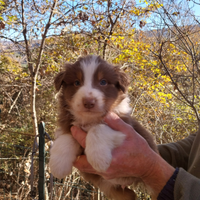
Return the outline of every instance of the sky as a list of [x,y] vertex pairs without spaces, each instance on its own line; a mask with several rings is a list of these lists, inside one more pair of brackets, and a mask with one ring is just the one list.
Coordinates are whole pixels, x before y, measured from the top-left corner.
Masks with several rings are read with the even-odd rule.
[[[200,5],[192,3],[194,2],[192,1],[194,0],[187,0],[181,1],[183,0],[169,0],[168,2],[172,1],[170,2],[176,1],[176,2],[178,1],[183,2],[187,2],[191,8],[192,6],[195,14],[196,15],[199,17],[199,22],[200,20]],[[18,32],[14,31],[16,30],[11,31],[13,30],[8,30],[7,35],[9,38],[12,34],[13,38],[15,36],[17,36]],[[145,6],[145,3],[141,4],[141,1],[140,0],[136,0],[136,4],[143,6]],[[150,23],[151,18],[148,20],[147,18],[147,23]],[[199,2],[199,4],[200,4],[200,0],[195,0]],[[37,25],[38,26],[39,26],[38,22]],[[156,0],[159,1],[161,0]],[[168,0],[164,0],[166,1]],[[139,20],[141,20],[140,18]]]

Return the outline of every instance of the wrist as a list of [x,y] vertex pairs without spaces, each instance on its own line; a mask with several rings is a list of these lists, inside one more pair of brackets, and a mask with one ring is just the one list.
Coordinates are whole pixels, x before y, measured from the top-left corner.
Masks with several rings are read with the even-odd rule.
[[159,194],[170,178],[173,174],[175,170],[175,169],[164,160],[157,154],[155,152],[155,155],[150,158],[154,158],[150,161],[152,162],[148,165],[148,171],[145,173],[143,177],[141,177],[145,184],[149,187],[150,187],[153,192],[153,197],[156,198],[157,198]]

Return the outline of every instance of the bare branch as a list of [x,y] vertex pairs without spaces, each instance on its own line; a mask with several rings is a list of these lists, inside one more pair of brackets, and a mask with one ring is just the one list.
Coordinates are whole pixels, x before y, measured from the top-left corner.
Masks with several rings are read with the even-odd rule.
[[14,101],[13,100],[13,104],[12,104],[8,113],[10,114],[10,113],[15,105],[22,91],[22,88],[18,93],[18,94]]
[[27,37],[27,25],[25,21],[25,17],[24,10],[25,12],[24,7],[24,0],[21,1],[22,15],[22,20],[23,32],[22,32],[23,34],[26,48],[26,52],[28,64],[31,75],[32,77],[33,75],[33,67],[31,63],[31,57],[29,43]]
[[53,15],[57,2],[57,0],[54,0],[54,2],[52,6],[51,11],[48,22],[47,22],[44,32],[42,36],[43,36],[42,39],[39,52],[38,58],[36,63],[36,67],[34,71],[34,74],[37,75],[38,73],[39,68],[40,66],[41,58],[44,48],[46,36],[50,26],[51,26],[51,22]]

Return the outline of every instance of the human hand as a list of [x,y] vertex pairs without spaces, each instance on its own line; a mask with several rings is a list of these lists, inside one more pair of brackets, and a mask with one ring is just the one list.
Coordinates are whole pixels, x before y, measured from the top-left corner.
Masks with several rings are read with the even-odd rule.
[[[123,177],[129,177],[131,176],[136,177],[140,177],[145,176],[145,170],[140,166],[146,166],[147,159],[151,158],[150,154],[155,154],[149,147],[146,141],[138,134],[135,131],[132,127],[121,120],[117,115],[113,113],[109,113],[104,119],[105,123],[113,129],[121,132],[125,134],[126,138],[122,145],[118,148],[114,149],[112,153],[113,157],[111,164],[107,171],[104,173],[100,173],[94,170],[91,165],[87,161],[85,154],[79,157],[74,164],[74,166],[83,172],[92,173],[98,174],[102,176],[106,179],[109,179]],[[86,133],[80,129],[76,127],[72,127],[71,131],[73,136],[80,144],[85,149],[85,143]],[[151,162],[150,165],[154,165],[154,162]]]
[[[96,174],[100,175],[105,179],[110,179],[124,177],[137,177],[142,179],[146,184],[151,186],[155,193],[159,193],[170,177],[174,173],[174,168],[168,164],[157,154],[150,148],[145,139],[138,134],[131,126],[127,124],[122,120],[114,113],[110,113],[104,118],[104,122],[113,129],[121,132],[126,135],[126,138],[122,144],[122,145],[113,150],[112,155],[113,157],[110,166],[106,172],[100,173],[94,170],[90,164],[89,164],[85,155],[80,156],[75,162],[74,166],[83,172]],[[73,136],[79,143],[85,149],[85,143],[86,133],[80,129],[76,127],[72,127],[71,131]]]

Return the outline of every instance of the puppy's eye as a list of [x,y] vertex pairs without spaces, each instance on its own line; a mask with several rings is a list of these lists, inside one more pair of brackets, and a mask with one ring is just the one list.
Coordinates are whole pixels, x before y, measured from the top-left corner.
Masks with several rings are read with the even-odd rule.
[[100,85],[103,86],[107,85],[107,81],[105,79],[101,79],[103,80],[100,80]]
[[74,82],[74,86],[80,86],[81,84],[79,80],[77,80]]

